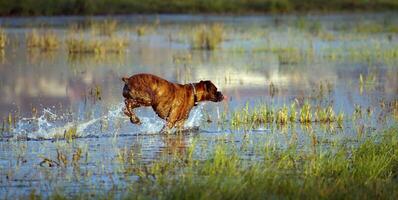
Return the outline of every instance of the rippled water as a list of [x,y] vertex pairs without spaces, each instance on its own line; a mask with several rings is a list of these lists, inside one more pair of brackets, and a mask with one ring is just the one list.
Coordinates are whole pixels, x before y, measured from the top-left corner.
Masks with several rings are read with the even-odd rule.
[[[0,22],[10,41],[0,55],[0,115],[3,120],[0,145],[0,193],[10,197],[28,194],[33,189],[43,192],[60,187],[73,193],[80,190],[91,189],[93,185],[101,185],[109,189],[116,181],[122,189],[125,183],[136,178],[134,174],[126,175],[119,173],[123,165],[118,162],[118,155],[125,150],[135,150],[138,162],[148,163],[172,152],[183,151],[193,140],[210,144],[222,137],[232,137],[234,143],[241,144],[245,131],[231,129],[229,120],[232,112],[247,105],[252,109],[262,102],[278,107],[296,102],[300,105],[308,99],[312,105],[332,105],[336,112],[344,112],[346,117],[343,129],[315,124],[310,130],[320,137],[330,141],[356,138],[359,129],[365,132],[382,129],[396,120],[382,104],[388,104],[397,100],[398,88],[398,56],[373,53],[392,49],[398,52],[398,34],[392,31],[365,32],[352,28],[357,26],[364,27],[380,24],[384,27],[398,25],[398,15],[391,13],[384,14],[305,16],[191,16],[187,15],[129,16],[111,17],[120,24],[114,34],[128,39],[129,45],[126,52],[121,54],[89,55],[68,55],[65,43],[57,51],[45,52],[27,49],[25,36],[34,29],[39,31],[52,30],[58,35],[61,41],[68,37],[70,25],[77,24],[81,26],[110,19],[109,17],[48,17],[26,18],[0,18]],[[140,126],[132,125],[122,113],[123,103],[121,92],[123,85],[120,77],[142,72],[155,74],[174,82],[185,83],[210,80],[230,99],[225,103],[204,103],[192,110],[185,127],[192,130],[182,135],[165,136],[158,134],[164,123],[150,108],[139,108],[136,113],[144,123]],[[286,144],[290,135],[299,133],[298,139],[302,145],[311,142],[307,127],[296,125],[278,128],[268,124],[250,131],[250,144],[254,145],[259,141],[272,141],[281,146]],[[223,24],[224,38],[219,49],[213,51],[191,50],[191,39],[198,24]],[[78,148],[87,153],[78,167],[59,168],[40,165],[44,158],[56,159],[58,149],[71,156]],[[354,122],[349,118],[358,106],[364,111],[369,110],[369,117]],[[278,52],[288,48],[298,49],[307,55],[292,59],[296,54],[286,57]],[[71,143],[61,139],[70,128],[76,128],[77,138]],[[139,37],[136,27],[146,26],[145,33]],[[223,118],[223,113],[227,113],[227,118]]]

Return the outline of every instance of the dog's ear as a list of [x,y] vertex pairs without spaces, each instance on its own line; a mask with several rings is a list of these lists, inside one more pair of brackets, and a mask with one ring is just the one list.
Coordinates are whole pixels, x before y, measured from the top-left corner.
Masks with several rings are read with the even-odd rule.
[[122,77],[122,81],[126,83],[124,84],[128,84],[128,82],[129,78],[127,77]]
[[202,83],[204,87],[204,90],[207,91],[210,89],[213,84],[210,80],[206,80],[204,81],[200,81],[200,83]]

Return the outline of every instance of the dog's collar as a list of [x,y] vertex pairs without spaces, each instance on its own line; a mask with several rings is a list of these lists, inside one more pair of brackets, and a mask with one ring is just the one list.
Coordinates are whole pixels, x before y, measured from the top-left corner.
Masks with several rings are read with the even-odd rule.
[[193,89],[194,99],[194,105],[196,106],[198,102],[197,99],[197,95],[195,85],[192,83],[190,83]]

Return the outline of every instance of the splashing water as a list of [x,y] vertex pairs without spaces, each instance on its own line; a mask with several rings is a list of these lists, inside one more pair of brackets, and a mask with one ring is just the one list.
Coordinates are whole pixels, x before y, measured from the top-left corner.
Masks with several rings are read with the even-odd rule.
[[186,122],[185,121],[184,128],[190,129],[191,128],[199,127],[202,122],[203,118],[203,108],[204,104],[199,104],[198,106],[191,111],[190,116]]
[[[149,134],[158,133],[163,127],[165,123],[165,121],[155,116],[151,116],[153,117],[140,117],[142,124],[140,128],[139,126],[139,132],[141,133],[145,133]],[[188,129],[186,130],[198,128],[202,122],[203,116],[203,104],[201,104],[191,110],[190,116],[184,125],[184,129]]]
[[[75,131],[74,137],[107,137],[121,135],[152,134],[158,133],[163,127],[165,122],[155,115],[140,117],[142,124],[138,126],[136,125],[132,125],[122,111],[124,104],[119,104],[108,111],[105,115],[88,120],[82,121],[64,122],[55,120],[59,117],[48,109],[44,109],[42,115],[37,118],[23,118],[17,122],[15,129],[10,132],[10,140],[38,140],[61,139],[65,138],[65,133],[70,130],[74,129]],[[203,105],[199,105],[191,111],[189,118],[184,125],[184,129],[198,128],[202,121],[202,117]]]

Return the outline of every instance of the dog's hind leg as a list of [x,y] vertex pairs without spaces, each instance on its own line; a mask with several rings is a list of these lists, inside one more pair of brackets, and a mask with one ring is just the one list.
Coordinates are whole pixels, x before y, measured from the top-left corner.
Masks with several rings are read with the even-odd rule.
[[168,122],[166,122],[166,123],[163,127],[160,132],[161,133],[167,134],[171,132],[172,128],[174,127],[174,123]]
[[140,107],[140,104],[135,101],[132,99],[125,99],[125,104],[126,106],[124,110],[125,115],[127,115],[130,119],[131,123],[136,124],[141,124],[140,120],[136,115],[133,110],[135,108]]
[[166,118],[166,123],[162,129],[161,129],[160,133],[164,133],[166,134],[170,133],[175,126],[176,125],[176,121],[172,120],[171,121],[169,117],[167,120]]
[[176,125],[177,133],[180,133],[184,131],[184,127],[185,119],[184,119],[177,121],[175,127]]

